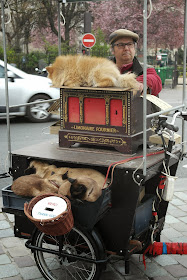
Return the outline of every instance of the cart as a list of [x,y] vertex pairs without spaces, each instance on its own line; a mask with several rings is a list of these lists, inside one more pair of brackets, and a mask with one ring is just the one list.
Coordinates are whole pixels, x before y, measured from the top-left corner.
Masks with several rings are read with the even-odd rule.
[[[3,212],[14,214],[15,218],[14,236],[27,238],[26,246],[33,252],[36,263],[44,278],[52,280],[63,279],[99,279],[101,273],[112,256],[116,255],[124,258],[125,272],[129,274],[129,259],[132,254],[150,254],[155,255],[159,254],[155,244],[160,244],[160,235],[163,228],[168,205],[170,198],[167,197],[168,193],[164,196],[164,190],[168,177],[172,178],[168,184],[173,186],[173,182],[179,161],[186,155],[186,151],[179,145],[175,144],[174,134],[177,130],[175,123],[176,117],[181,117],[184,130],[184,123],[187,119],[184,102],[185,98],[185,83],[183,89],[183,102],[181,106],[155,113],[151,112],[151,106],[146,100],[146,92],[144,88],[144,98],[133,99],[133,92],[120,90],[115,95],[117,105],[122,104],[122,120],[120,129],[108,123],[106,113],[106,124],[109,131],[105,130],[98,134],[101,125],[91,126],[86,130],[86,124],[80,122],[82,114],[80,109],[79,122],[75,122],[73,130],[68,120],[67,116],[71,108],[66,101],[77,97],[80,101],[91,96],[105,101],[104,111],[108,112],[108,102],[114,98],[114,90],[104,89],[94,90],[89,88],[61,89],[61,125],[59,135],[59,144],[47,142],[21,149],[11,153],[11,171],[14,180],[24,175],[32,160],[37,160],[60,167],[68,166],[74,168],[78,167],[95,169],[110,178],[111,182],[110,186],[102,191],[102,194],[96,202],[72,202],[72,209],[74,220],[74,226],[68,233],[61,235],[55,235],[47,234],[37,229],[26,217],[23,210],[25,201],[29,203],[30,197],[26,198],[17,196],[11,191],[11,186],[6,186],[3,190]],[[147,125],[153,117],[156,132],[163,141],[163,145],[147,145],[147,140],[150,132]],[[134,123],[130,112],[135,112],[138,107],[137,99],[142,108],[142,125]],[[186,245],[183,245],[172,253],[187,254]],[[147,4],[144,0],[145,21],[144,26],[146,36],[146,20]],[[172,120],[169,122],[164,114],[174,112]],[[166,144],[163,135],[164,130],[169,134],[169,139]],[[146,54],[145,56],[144,70],[146,73]],[[143,86],[146,88],[146,79]],[[144,47],[146,53],[146,40]],[[186,62],[185,56],[184,66]]]

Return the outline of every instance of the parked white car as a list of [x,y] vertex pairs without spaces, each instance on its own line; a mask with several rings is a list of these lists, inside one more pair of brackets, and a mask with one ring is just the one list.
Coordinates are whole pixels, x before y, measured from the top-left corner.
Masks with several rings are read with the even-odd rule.
[[[50,87],[52,83],[48,78],[40,76],[28,74],[11,65],[7,65],[8,84],[9,106],[18,105],[36,101],[39,101],[52,99],[56,99],[60,97],[60,90],[55,88]],[[47,102],[45,103],[37,104],[29,106],[25,106],[14,108],[9,108],[10,116],[27,116],[31,122],[45,122],[49,120],[51,116],[47,110],[51,103]],[[0,117],[6,116],[6,104],[5,83],[5,79],[4,62],[0,59]]]

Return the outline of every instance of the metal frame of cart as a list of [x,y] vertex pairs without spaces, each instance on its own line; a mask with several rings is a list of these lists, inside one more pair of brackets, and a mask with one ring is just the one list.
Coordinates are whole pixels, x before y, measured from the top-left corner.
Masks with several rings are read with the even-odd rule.
[[[184,46],[183,69],[183,94],[182,101],[181,105],[174,107],[171,109],[152,114],[147,115],[147,103],[146,98],[147,90],[146,92],[147,84],[147,26],[147,10],[148,0],[144,0],[143,17],[144,30],[143,31],[143,60],[144,64],[143,69],[144,75],[143,86],[144,84],[143,99],[143,174],[146,175],[147,161],[146,157],[147,151],[147,143],[146,126],[147,120],[158,115],[179,109],[183,109],[186,110],[185,97],[186,99],[186,62],[187,40],[187,0],[184,0],[185,7],[184,18]],[[4,12],[4,5],[5,1],[1,0],[1,6],[2,14],[1,16],[2,20],[3,42],[4,55],[5,69],[5,85],[6,101],[7,123],[8,148],[9,168],[11,165],[11,144],[10,129],[9,110],[9,106],[8,83],[7,68],[6,45],[5,31]],[[60,48],[61,44],[60,31],[60,4],[64,5],[63,4],[71,2],[82,2],[79,0],[58,0],[58,38],[59,54],[61,53]],[[182,121],[182,142],[186,141],[184,140],[185,130],[184,121]],[[182,155],[186,154],[186,149],[184,145],[182,145]],[[27,104],[20,104],[20,106],[27,106]],[[82,0],[83,3],[86,0]],[[87,1],[93,1],[89,0]],[[94,0],[97,1],[99,0]]]

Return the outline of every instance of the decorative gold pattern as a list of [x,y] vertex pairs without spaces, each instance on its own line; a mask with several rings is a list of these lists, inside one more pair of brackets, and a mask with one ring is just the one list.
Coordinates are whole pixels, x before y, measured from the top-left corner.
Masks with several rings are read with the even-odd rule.
[[60,126],[61,128],[65,128],[65,121],[63,120],[65,120],[64,116],[63,105],[64,100],[63,99],[63,89],[60,89],[60,113],[61,111],[60,118]]
[[80,123],[83,123],[83,115],[84,117],[83,109],[84,95],[82,94],[80,94],[79,99],[80,113]]
[[126,134],[127,132],[127,95],[124,96],[123,94],[122,99],[122,126],[126,128],[125,131]]
[[71,142],[87,143],[92,144],[109,145],[114,146],[112,145],[118,146],[122,146],[127,145],[126,140],[125,142],[122,138],[108,137],[98,136],[84,135],[80,134],[76,134],[66,133],[68,134],[64,135],[64,138]]
[[63,105],[64,103],[63,110],[64,118],[64,122],[67,122],[68,120],[68,94],[67,93],[63,93]]
[[108,95],[106,95],[105,98],[105,121],[106,125],[109,125],[110,120],[109,111],[110,100],[110,96]]
[[130,135],[131,129],[131,101],[130,103],[131,99],[131,94],[132,93],[128,92],[127,103],[128,117],[128,121],[127,119],[128,123],[127,125],[128,127],[127,134]]
[[119,133],[119,131],[114,127],[98,127],[83,125],[75,125],[71,126],[71,129],[75,130],[88,131],[96,132],[109,133]]

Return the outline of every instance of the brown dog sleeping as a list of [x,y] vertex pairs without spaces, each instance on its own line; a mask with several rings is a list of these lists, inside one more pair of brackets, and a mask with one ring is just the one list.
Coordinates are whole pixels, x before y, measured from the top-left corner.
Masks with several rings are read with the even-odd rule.
[[83,168],[74,168],[64,167],[58,168],[54,165],[49,165],[45,163],[37,161],[32,161],[30,164],[28,169],[30,169],[36,173],[34,174],[22,176],[15,180],[12,185],[12,189],[15,194],[25,196],[34,196],[51,192],[54,193],[58,193],[62,195],[66,195],[73,199],[86,200],[92,202],[96,201],[102,193],[103,186],[105,181],[105,176],[101,173],[93,169]]
[[80,177],[80,173],[82,177],[83,176],[90,178],[91,178],[95,181],[96,181],[100,188],[104,188],[103,187],[105,181],[105,177],[103,174],[96,170],[89,168],[78,168],[62,167],[58,168],[54,165],[50,165],[46,163],[33,160],[35,161],[31,161],[28,169],[32,169],[31,170],[42,178],[47,178],[52,175],[51,174],[52,172],[56,174],[64,175],[67,171],[68,173],[68,177],[76,179],[76,178]]
[[64,190],[70,188],[70,190],[71,198],[74,199],[84,200],[92,202],[96,201],[101,195],[102,194],[102,190],[101,186],[99,186],[97,182],[91,178],[84,176],[79,176],[75,179],[68,177],[68,171],[63,175],[63,179],[66,180],[63,184],[59,189],[59,194],[63,194]]
[[[58,193],[61,186],[64,182],[61,175],[59,174],[53,174],[47,178],[44,178],[44,179],[39,176],[35,174],[30,174],[32,175],[28,175],[22,176],[16,179],[13,183],[11,188],[13,192],[17,195],[33,197],[39,195],[49,193]],[[66,185],[63,188],[63,192],[61,192],[62,195],[66,195],[70,196],[70,187]]]

